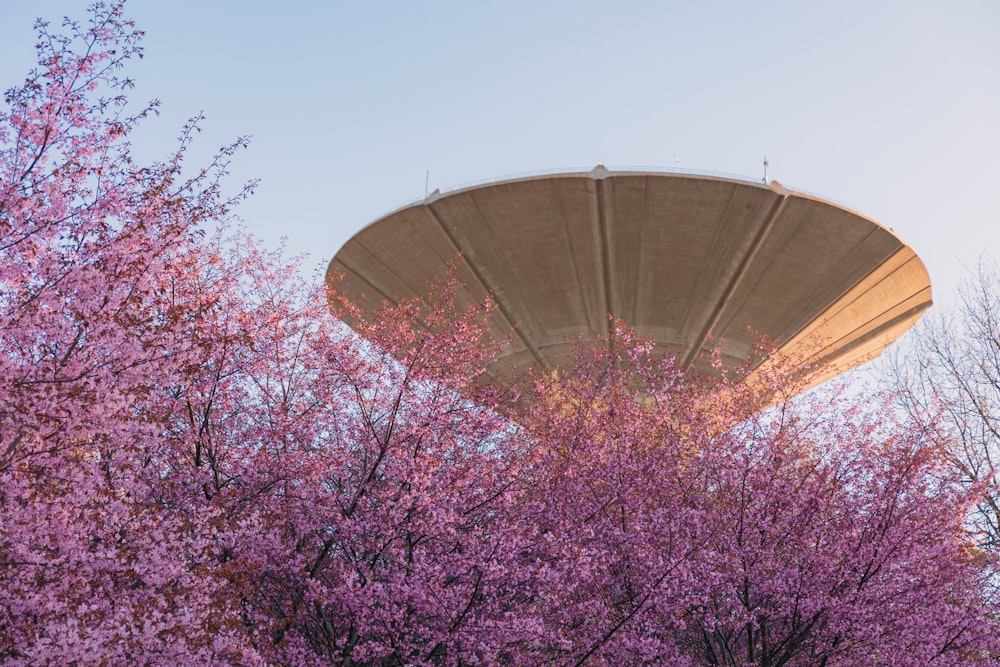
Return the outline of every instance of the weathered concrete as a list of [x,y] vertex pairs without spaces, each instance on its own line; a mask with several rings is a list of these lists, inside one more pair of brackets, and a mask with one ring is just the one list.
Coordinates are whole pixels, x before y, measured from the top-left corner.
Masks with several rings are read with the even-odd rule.
[[511,337],[511,346],[493,370],[498,372],[537,363],[553,367],[565,363],[577,335],[596,336],[609,329],[608,313],[635,326],[639,334],[653,334],[658,344],[682,355],[687,365],[701,366],[698,355],[712,339],[723,345],[725,364],[738,364],[750,351],[756,331],[780,343],[782,351],[828,360],[832,365],[812,378],[812,384],[874,357],[911,326],[931,304],[930,279],[920,259],[888,229],[852,211],[778,185],[671,173],[611,172],[599,166],[589,173],[562,174],[499,182],[430,197],[376,221],[352,237],[331,261],[327,275],[345,274],[339,288],[372,308],[385,299],[396,300],[421,294],[430,278],[444,273],[449,262],[456,261],[472,299],[493,298],[498,306],[491,324],[497,335]]

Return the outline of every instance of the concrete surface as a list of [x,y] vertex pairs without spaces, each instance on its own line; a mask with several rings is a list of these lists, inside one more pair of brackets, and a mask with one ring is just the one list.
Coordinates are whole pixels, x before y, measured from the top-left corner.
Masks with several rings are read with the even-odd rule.
[[443,274],[454,260],[472,299],[493,298],[498,307],[491,322],[494,333],[511,341],[490,374],[518,371],[533,363],[555,368],[566,363],[577,335],[596,336],[609,330],[608,313],[635,326],[639,334],[653,334],[661,348],[682,355],[686,365],[708,370],[698,354],[715,342],[723,344],[725,365],[736,365],[749,353],[757,333],[778,342],[783,352],[828,363],[809,380],[812,385],[875,356],[910,327],[931,304],[930,279],[921,261],[894,233],[853,211],[778,185],[683,174],[647,172],[611,172],[600,166],[588,173],[560,174],[498,182],[431,196],[372,223],[349,240],[329,264],[328,275],[345,274],[338,287],[370,310],[386,299],[393,301],[422,294],[429,278]]

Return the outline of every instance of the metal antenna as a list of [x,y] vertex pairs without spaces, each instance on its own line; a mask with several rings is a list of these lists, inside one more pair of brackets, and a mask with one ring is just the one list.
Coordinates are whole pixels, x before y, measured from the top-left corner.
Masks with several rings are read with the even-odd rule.
[[767,169],[769,165],[766,155],[764,157],[763,163],[764,171],[763,182],[766,184],[768,181],[767,173]]
[[679,157],[678,157],[676,158],[675,159],[675,172],[679,171]]
[[429,170],[427,170],[425,176],[425,199],[426,199],[429,193],[428,191],[429,187]]

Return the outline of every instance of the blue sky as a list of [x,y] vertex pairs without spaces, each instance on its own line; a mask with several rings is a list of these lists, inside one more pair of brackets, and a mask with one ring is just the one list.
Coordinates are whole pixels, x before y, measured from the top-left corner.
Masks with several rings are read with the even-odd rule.
[[[284,236],[291,251],[310,253],[310,265],[323,266],[350,235],[384,213],[423,195],[428,170],[431,189],[537,170],[595,166],[672,166],[760,177],[765,153],[774,179],[846,205],[892,228],[921,255],[931,274],[937,303],[951,303],[954,284],[981,255],[1000,258],[1000,187],[1000,6],[995,0],[792,2],[373,2],[237,2],[130,0],[128,10],[146,32],[146,57],[130,70],[138,83],[134,98],[160,98],[163,112],[135,138],[139,154],[150,159],[168,154],[184,118],[203,109],[208,118],[192,161],[200,160],[238,134],[253,134],[253,146],[235,162],[233,182],[259,176],[259,191],[240,213],[249,229],[271,246]],[[83,0],[4,0],[0,8],[0,83],[5,88],[19,82],[33,61],[34,17],[84,16]]]

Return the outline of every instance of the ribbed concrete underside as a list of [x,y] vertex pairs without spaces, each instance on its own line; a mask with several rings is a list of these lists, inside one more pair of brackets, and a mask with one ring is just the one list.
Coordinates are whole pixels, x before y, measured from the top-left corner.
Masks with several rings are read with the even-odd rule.
[[443,274],[455,260],[472,299],[493,298],[498,307],[491,322],[495,333],[512,341],[492,372],[521,369],[535,362],[553,368],[566,363],[577,335],[596,336],[609,330],[608,314],[625,321],[698,368],[700,350],[721,342],[726,364],[739,364],[751,350],[756,331],[778,342],[784,352],[829,360],[831,366],[811,378],[811,385],[874,357],[913,324],[931,303],[930,279],[920,259],[889,230],[847,209],[781,187],[720,178],[649,172],[610,172],[599,166],[590,172],[529,178],[483,185],[429,198],[378,220],[352,237],[332,260],[327,274],[344,273],[338,288],[371,309],[385,301],[422,295],[429,279]]

